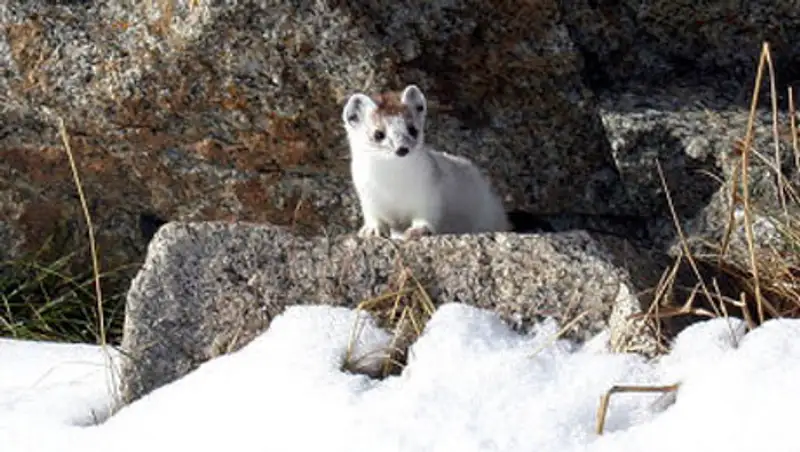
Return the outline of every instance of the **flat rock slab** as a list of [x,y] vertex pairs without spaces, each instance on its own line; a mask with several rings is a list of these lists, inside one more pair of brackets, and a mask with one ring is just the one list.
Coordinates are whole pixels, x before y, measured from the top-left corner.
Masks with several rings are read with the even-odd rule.
[[523,331],[542,317],[552,317],[563,324],[584,313],[568,334],[575,339],[586,339],[608,328],[613,307],[627,313],[639,311],[642,303],[633,296],[659,276],[651,258],[618,238],[595,239],[583,232],[535,235],[495,234],[427,237],[417,241],[400,243],[382,239],[360,239],[351,235],[313,238],[295,236],[285,227],[242,223],[202,222],[194,223],[168,223],[159,230],[150,245],[145,264],[132,283],[127,300],[127,313],[122,347],[128,358],[123,370],[123,401],[128,403],[165,384],[178,379],[214,356],[240,348],[269,326],[270,320],[292,304],[326,304],[353,307],[365,300],[397,290],[393,282],[404,269],[412,273],[437,305],[446,302],[462,302],[499,312],[505,320]]

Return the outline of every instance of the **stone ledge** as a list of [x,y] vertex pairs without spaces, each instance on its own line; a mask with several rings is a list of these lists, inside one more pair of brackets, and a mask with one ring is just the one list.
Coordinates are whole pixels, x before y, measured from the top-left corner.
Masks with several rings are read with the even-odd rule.
[[[123,371],[123,400],[127,403],[186,374],[223,350],[237,350],[269,326],[269,321],[290,305],[320,303],[350,307],[390,290],[391,281],[403,266],[411,270],[437,305],[446,302],[463,302],[498,312],[513,326],[523,331],[542,317],[552,317],[563,324],[584,311],[588,311],[567,335],[582,341],[608,328],[612,308],[621,301],[638,304],[637,298],[620,294],[635,294],[659,275],[650,258],[619,238],[594,239],[585,232],[534,235],[496,234],[427,237],[419,241],[400,243],[379,239],[362,239],[352,236],[307,238],[293,235],[286,227],[243,223],[201,222],[196,223],[168,223],[159,230],[150,245],[145,264],[132,283],[128,296],[123,348],[127,358]],[[624,306],[623,312],[637,312],[642,306]]]

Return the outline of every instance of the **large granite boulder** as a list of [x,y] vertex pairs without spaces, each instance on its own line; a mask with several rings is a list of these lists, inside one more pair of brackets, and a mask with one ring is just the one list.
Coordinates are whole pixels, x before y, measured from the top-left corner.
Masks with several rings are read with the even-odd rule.
[[287,306],[298,304],[325,304],[356,307],[360,302],[397,291],[400,274],[406,269],[418,280],[435,304],[461,302],[497,311],[509,323],[522,331],[547,316],[555,319],[563,326],[575,321],[565,335],[580,341],[610,328],[609,347],[649,353],[640,347],[657,347],[656,338],[643,322],[628,322],[628,316],[646,309],[647,291],[661,275],[653,257],[620,239],[594,239],[584,232],[535,235],[499,234],[430,237],[403,243],[378,239],[363,240],[350,236],[306,238],[293,234],[285,227],[237,223],[212,222],[208,223],[170,223],[161,228],[150,245],[146,262],[128,292],[124,344],[123,400],[129,402],[184,375],[212,357],[240,348],[269,326],[269,322]]
[[467,0],[410,4],[372,0],[340,2],[267,1],[229,2],[130,2],[121,0],[73,2],[28,0],[0,3],[0,85],[4,107],[0,115],[0,197],[3,211],[27,249],[35,248],[54,234],[64,238],[64,249],[85,243],[86,237],[72,176],[56,125],[63,118],[89,200],[105,268],[141,260],[153,230],[164,221],[241,220],[292,226],[299,235],[338,234],[353,230],[358,222],[354,193],[350,188],[346,144],[339,114],[347,95],[358,90],[397,90],[411,82],[419,84],[433,102],[428,137],[440,149],[473,157],[494,177],[509,206],[555,212],[570,210],[608,214],[625,208],[596,107],[580,76],[581,58],[561,20],[556,0],[516,3]]
[[[637,209],[634,214],[646,219],[650,241],[664,248],[674,244],[675,232],[666,194],[668,189],[678,220],[689,236],[718,243],[724,235],[731,209],[730,183],[741,170],[741,143],[746,136],[750,111],[750,102],[738,102],[734,84],[723,82],[699,84],[677,80],[660,86],[630,83],[623,89],[610,90],[600,95],[598,102],[606,136],[627,197]],[[777,114],[779,162],[776,161],[773,119],[768,100],[758,106],[753,123],[752,147],[755,153],[750,159],[748,182],[754,212],[765,215],[782,215],[783,208],[775,168],[780,168],[786,184],[800,188],[800,172],[796,166],[787,111],[779,110]],[[800,207],[789,191],[785,191],[786,210],[793,215],[800,218]],[[659,175],[659,164],[664,176],[666,188]]]
[[693,74],[699,78],[709,74],[718,80],[732,78],[749,81],[760,54],[762,42],[769,41],[778,71],[789,77],[797,72],[797,64],[800,60],[800,49],[795,44],[800,34],[800,10],[792,0],[759,0],[743,2],[716,0],[701,2],[690,0],[653,0],[645,2],[637,0],[561,0],[562,10],[572,38],[589,64],[585,80],[593,86],[633,80],[667,83],[674,78]]

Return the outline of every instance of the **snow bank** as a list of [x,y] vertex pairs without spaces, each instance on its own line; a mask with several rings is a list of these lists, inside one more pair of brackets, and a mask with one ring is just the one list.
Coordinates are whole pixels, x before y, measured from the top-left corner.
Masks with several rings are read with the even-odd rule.
[[[512,332],[492,313],[458,303],[441,306],[410,351],[409,363],[401,375],[379,381],[341,370],[346,356],[371,356],[375,365],[390,337],[366,316],[347,309],[322,306],[295,306],[273,321],[270,329],[238,352],[216,358],[185,377],[155,391],[122,410],[101,425],[81,427],[108,401],[103,372],[78,373],[63,364],[69,360],[92,361],[94,370],[102,369],[102,356],[95,347],[0,341],[0,440],[4,451],[38,450],[79,451],[203,450],[276,451],[320,450],[333,451],[617,451],[666,450],[787,451],[800,449],[792,437],[800,396],[793,384],[800,372],[800,320],[771,321],[745,336],[741,321],[718,319],[697,324],[680,334],[671,354],[652,364],[637,356],[606,353],[602,335],[581,347],[556,339],[557,325],[545,321],[528,336]],[[601,394],[615,384],[669,384],[682,381],[677,402],[662,412],[653,409],[657,394],[617,394],[612,397],[604,436],[594,434],[595,415]],[[48,374],[54,379],[49,387],[36,382]],[[353,329],[359,324],[358,342],[352,348]],[[62,378],[53,378],[55,362]]]

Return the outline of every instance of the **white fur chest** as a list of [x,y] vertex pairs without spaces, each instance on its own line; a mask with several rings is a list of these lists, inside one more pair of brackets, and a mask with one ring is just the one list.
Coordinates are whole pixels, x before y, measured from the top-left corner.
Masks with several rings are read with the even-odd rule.
[[351,168],[354,184],[360,198],[365,207],[393,228],[402,229],[408,226],[412,219],[429,210],[435,204],[440,203],[441,198],[437,184],[436,172],[433,160],[424,150],[420,149],[404,158],[390,155],[374,156],[367,154],[357,154],[353,156]]

